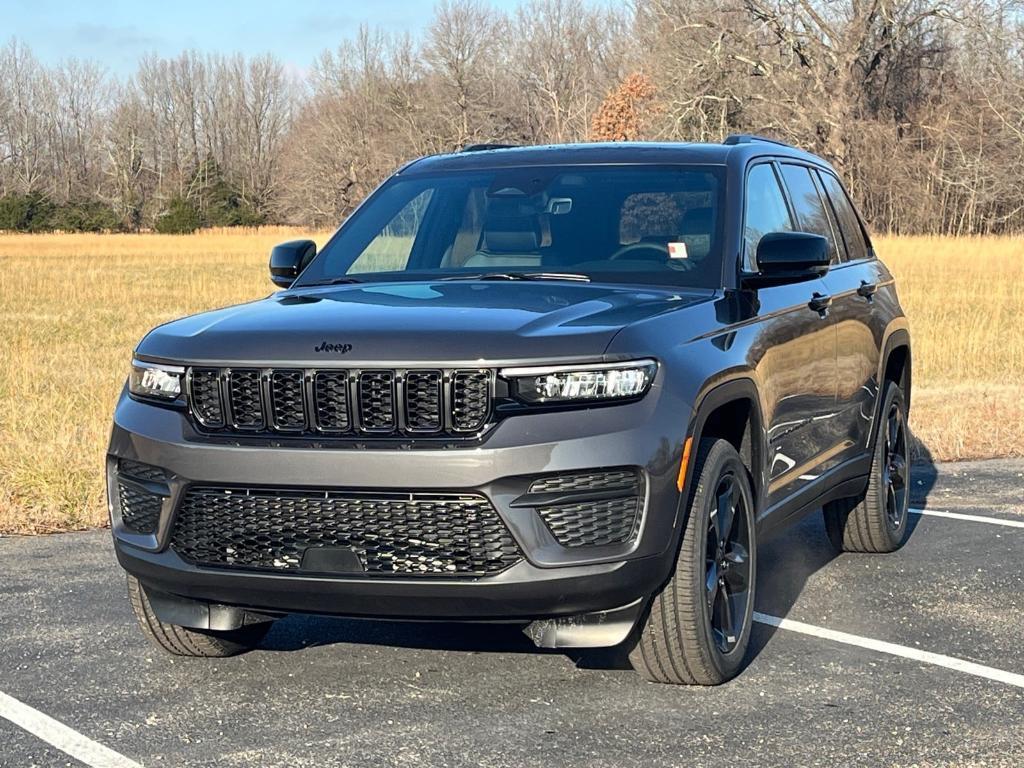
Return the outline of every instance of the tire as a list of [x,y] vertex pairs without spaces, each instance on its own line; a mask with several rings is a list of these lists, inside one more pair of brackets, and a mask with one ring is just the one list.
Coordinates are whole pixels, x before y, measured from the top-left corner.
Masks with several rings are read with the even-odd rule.
[[137,579],[128,575],[127,583],[130,602],[143,632],[152,643],[170,655],[204,658],[220,658],[233,656],[254,649],[265,636],[273,622],[266,622],[248,625],[236,630],[226,631],[204,631],[191,629],[164,622],[157,617],[143,588]]
[[[735,448],[725,440],[701,440],[695,466],[696,487],[692,494],[686,524],[673,573],[662,589],[653,598],[646,614],[638,626],[629,658],[634,669],[649,681],[669,684],[718,685],[736,676],[742,668],[750,636],[754,599],[756,567],[756,539],[753,495],[749,472]],[[720,526],[725,510],[732,510],[731,522]]]
[[827,503],[823,509],[824,522],[829,539],[837,551],[868,553],[888,553],[899,549],[906,540],[908,529],[909,494],[911,486],[906,404],[902,392],[896,383],[889,381],[883,393],[881,416],[872,451],[872,462],[867,489],[862,498],[847,498]]

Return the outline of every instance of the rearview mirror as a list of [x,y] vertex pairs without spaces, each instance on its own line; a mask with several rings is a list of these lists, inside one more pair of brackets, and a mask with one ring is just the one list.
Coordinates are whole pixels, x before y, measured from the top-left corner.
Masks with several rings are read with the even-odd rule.
[[310,240],[295,240],[279,244],[271,250],[269,266],[272,283],[281,288],[288,288],[303,270],[316,255],[316,244]]
[[829,246],[827,239],[820,235],[803,232],[786,231],[770,233],[762,236],[758,243],[756,254],[758,273],[744,276],[744,284],[750,287],[755,287],[804,281],[820,277],[827,273],[830,261]]

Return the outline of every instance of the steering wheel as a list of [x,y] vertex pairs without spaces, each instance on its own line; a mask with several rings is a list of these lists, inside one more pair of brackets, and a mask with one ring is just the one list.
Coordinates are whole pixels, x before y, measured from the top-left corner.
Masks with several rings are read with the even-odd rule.
[[[610,261],[627,259],[664,261],[670,258],[668,244],[653,242],[637,242],[621,247],[609,257]],[[684,259],[672,259],[673,266],[688,270],[693,268],[693,263]]]

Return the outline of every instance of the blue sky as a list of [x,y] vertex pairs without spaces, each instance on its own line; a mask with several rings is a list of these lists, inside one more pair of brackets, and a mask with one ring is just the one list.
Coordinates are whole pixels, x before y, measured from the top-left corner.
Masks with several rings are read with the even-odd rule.
[[[299,71],[306,69],[320,51],[336,46],[340,40],[353,35],[361,24],[377,25],[395,32],[419,32],[430,22],[434,4],[431,0],[335,0],[291,0],[287,2],[241,2],[235,0],[0,0],[0,41],[13,36],[27,44],[41,61],[50,64],[69,57],[97,60],[116,75],[130,75],[139,56],[151,52],[169,56],[190,48],[205,52],[258,54],[270,51]],[[519,0],[490,0],[491,5],[504,9],[516,8]]]

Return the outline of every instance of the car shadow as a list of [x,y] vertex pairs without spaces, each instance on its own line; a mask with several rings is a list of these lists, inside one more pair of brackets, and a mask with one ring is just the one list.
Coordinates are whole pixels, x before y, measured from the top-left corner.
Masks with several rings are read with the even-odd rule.
[[[565,650],[538,649],[522,632],[523,624],[503,623],[424,622],[350,619],[310,615],[293,615],[278,621],[260,646],[265,651],[290,651],[337,644],[351,644],[395,647],[419,650],[438,650],[484,653],[564,654],[582,668],[623,669],[629,667],[623,649]],[[759,544],[756,611],[780,618],[788,616],[810,579],[839,556],[831,546],[825,532],[821,514],[814,513]],[[912,507],[925,507],[938,475],[930,452],[922,443],[915,444],[911,499]],[[754,658],[768,645],[777,628],[771,625],[755,623],[747,660]],[[913,535],[920,516],[910,515],[908,537]]]
[[[817,512],[808,515],[796,524],[776,533],[765,542],[759,543],[756,611],[778,618],[787,617],[812,576],[840,556],[855,557],[876,557],[862,554],[842,555],[833,548],[826,533],[822,515]],[[914,439],[910,502],[911,508],[923,508],[938,479],[938,472],[931,453],[923,443]],[[763,650],[778,629],[770,624],[755,623],[748,653],[748,660],[752,659]],[[920,515],[909,514],[907,540],[911,538],[920,520]]]
[[520,631],[524,624],[372,620],[366,620],[295,614],[278,621],[260,645],[261,650],[274,651],[293,651],[314,647],[338,644],[351,644],[394,647],[421,650],[440,650],[479,653],[552,653],[544,649],[539,649]]

